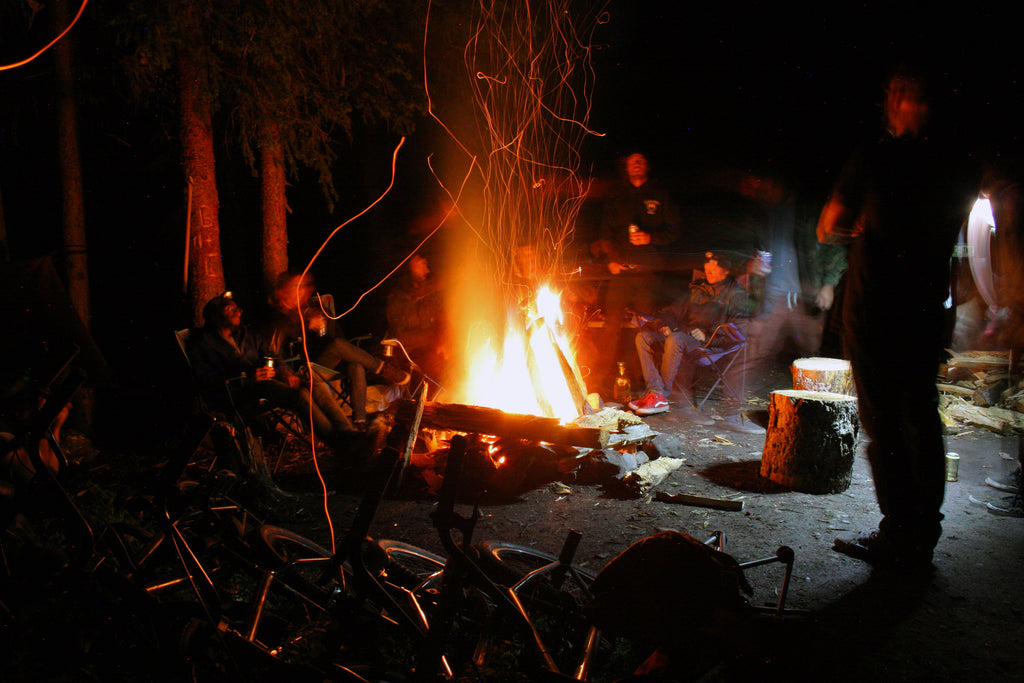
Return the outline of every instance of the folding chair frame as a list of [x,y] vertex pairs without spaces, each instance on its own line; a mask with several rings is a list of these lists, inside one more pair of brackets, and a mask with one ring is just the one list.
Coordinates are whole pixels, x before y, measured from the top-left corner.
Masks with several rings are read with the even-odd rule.
[[[696,355],[684,360],[693,364],[700,368],[707,368],[715,375],[715,380],[698,404],[698,409],[702,408],[704,404],[719,385],[723,386],[724,390],[742,403],[745,399],[745,371],[741,373],[739,393],[726,376],[738,358],[743,357],[745,366],[746,358],[747,339],[733,323],[727,322],[717,326],[705,344],[696,351]],[[717,349],[713,348],[714,342],[725,338],[734,343],[730,346]],[[730,357],[724,367],[720,367],[720,360]]]

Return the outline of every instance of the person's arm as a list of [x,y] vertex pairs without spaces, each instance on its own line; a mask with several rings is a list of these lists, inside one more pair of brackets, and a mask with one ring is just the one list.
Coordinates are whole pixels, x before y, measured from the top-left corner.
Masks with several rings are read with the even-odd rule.
[[826,244],[848,244],[860,236],[864,229],[862,207],[865,193],[864,178],[867,162],[867,155],[863,147],[858,149],[844,167],[835,186],[818,219],[816,234],[819,242]]
[[846,202],[842,196],[833,195],[828,201],[823,209],[817,225],[817,237],[821,243],[833,245],[847,244],[861,235],[863,231],[863,225],[859,220],[858,213]]

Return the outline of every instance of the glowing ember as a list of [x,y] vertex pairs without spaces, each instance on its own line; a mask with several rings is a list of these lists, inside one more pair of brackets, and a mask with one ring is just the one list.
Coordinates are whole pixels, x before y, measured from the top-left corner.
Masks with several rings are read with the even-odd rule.
[[525,311],[510,311],[507,316],[504,339],[499,350],[492,339],[487,339],[471,351],[476,355],[468,363],[468,380],[464,389],[466,403],[500,409],[506,412],[541,415],[569,422],[580,415],[581,382],[570,346],[564,335],[559,295],[544,285],[538,292],[536,301]]

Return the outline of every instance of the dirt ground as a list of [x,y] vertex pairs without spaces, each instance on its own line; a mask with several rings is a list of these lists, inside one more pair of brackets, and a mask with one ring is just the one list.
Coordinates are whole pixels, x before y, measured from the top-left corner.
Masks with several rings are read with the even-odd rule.
[[[726,550],[741,562],[772,555],[781,544],[793,548],[796,559],[787,606],[811,614],[783,620],[755,671],[723,668],[710,674],[708,680],[770,679],[855,681],[868,677],[885,680],[1019,680],[1024,662],[1024,519],[995,516],[968,498],[995,494],[983,481],[1014,469],[1017,439],[967,427],[946,437],[947,450],[961,454],[958,481],[947,484],[944,531],[934,558],[936,570],[933,579],[898,583],[873,574],[868,565],[832,551],[833,538],[875,528],[879,518],[862,436],[850,487],[840,494],[812,495],[788,490],[758,476],[764,436],[725,430],[720,422],[708,427],[688,425],[671,412],[645,419],[659,437],[660,448],[685,461],[658,489],[671,493],[682,492],[744,501],[742,511],[724,511],[617,496],[598,485],[580,485],[569,476],[522,492],[515,499],[483,505],[475,540],[502,539],[557,553],[568,529],[580,530],[584,536],[575,560],[595,572],[634,542],[664,529],[683,531],[701,540],[720,530],[726,533]],[[440,552],[440,544],[429,518],[434,503],[427,497],[387,497],[373,523],[372,536],[406,541]],[[336,489],[328,499],[335,525],[346,526],[358,501],[358,482],[340,482],[328,471],[329,485]],[[749,570],[756,604],[775,604],[781,583],[781,565],[773,564]],[[280,472],[282,484],[316,501],[317,495],[307,475]],[[319,518],[305,525],[306,533],[325,541],[325,525]],[[719,418],[733,407],[711,401],[704,411]]]

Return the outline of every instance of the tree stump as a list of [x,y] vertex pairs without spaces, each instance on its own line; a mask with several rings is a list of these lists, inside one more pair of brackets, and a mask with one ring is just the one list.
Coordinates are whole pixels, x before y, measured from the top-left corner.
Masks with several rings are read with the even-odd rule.
[[819,494],[840,492],[847,489],[851,481],[853,464],[859,429],[857,402],[854,397],[838,393],[797,390],[771,391],[769,420],[760,471],[761,475],[777,483],[803,492]]
[[820,392],[828,392],[851,395],[855,394],[851,368],[849,361],[831,358],[813,357],[797,359],[792,363],[793,389]]

